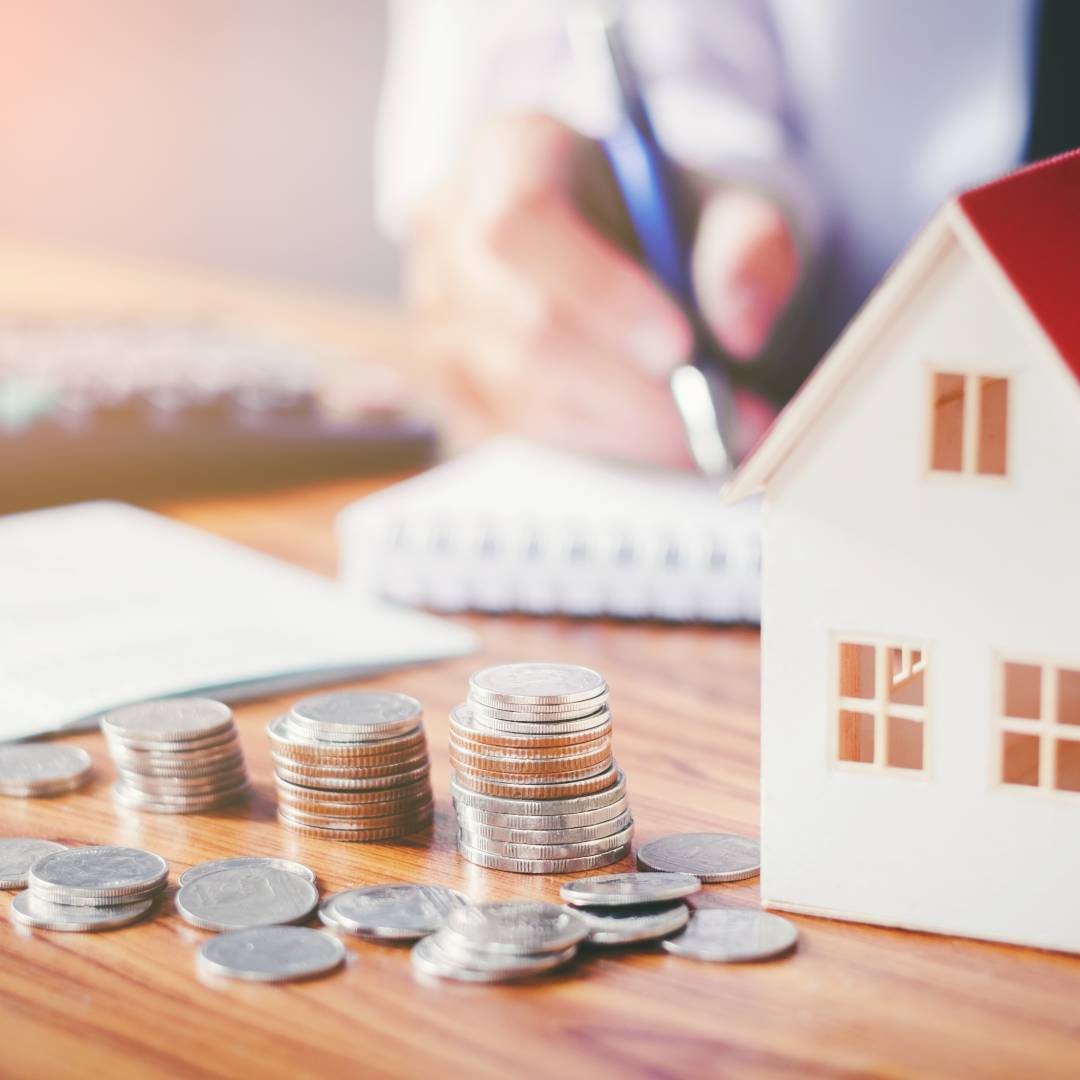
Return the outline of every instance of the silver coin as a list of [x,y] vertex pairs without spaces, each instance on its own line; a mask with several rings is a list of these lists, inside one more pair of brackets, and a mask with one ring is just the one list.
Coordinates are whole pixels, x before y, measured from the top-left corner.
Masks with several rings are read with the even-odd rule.
[[[308,802],[329,802],[360,807],[365,804],[406,803],[431,792],[431,784],[426,774],[418,780],[390,787],[381,787],[373,789],[345,790],[332,790],[295,783],[275,773],[275,784],[279,797],[301,804]],[[358,809],[358,813],[365,812]]]
[[81,748],[62,744],[42,743],[23,743],[0,746],[0,794],[26,796],[57,794],[82,785],[90,777],[92,762],[89,754]]
[[112,750],[112,758],[117,767],[134,774],[165,778],[194,779],[203,776],[211,776],[243,764],[243,753],[238,743],[233,743],[197,758],[190,755],[136,754]]
[[577,908],[573,909],[583,918],[589,930],[588,944],[598,946],[617,946],[662,938],[681,930],[687,923],[691,914],[688,906],[680,900],[665,903],[642,906]]
[[367,736],[382,738],[408,731],[416,727],[422,715],[422,707],[416,699],[404,694],[381,692],[353,690],[309,696],[295,703],[288,716],[288,731],[295,731],[304,737],[329,738],[336,736],[351,738]]
[[573,912],[559,905],[540,902],[487,902],[450,909],[446,919],[446,927],[460,936],[471,947],[495,952],[532,953],[561,951],[583,940],[588,932],[584,922],[575,916]]
[[107,845],[72,848],[46,855],[33,864],[29,873],[30,888],[43,893],[59,893],[73,897],[111,899],[120,901],[126,896],[163,887],[168,877],[168,864],[161,856],[139,849]]
[[239,786],[246,782],[246,771],[242,765],[212,775],[193,777],[170,777],[148,776],[131,773],[126,770],[118,770],[121,778],[129,788],[134,788],[144,794],[152,796],[208,796],[220,791]]
[[458,705],[449,714],[451,735],[484,745],[528,748],[550,746],[569,746],[587,742],[610,735],[612,727],[610,713],[606,712],[599,722],[587,725],[579,731],[549,733],[545,728],[529,724],[523,733],[494,731],[478,721],[472,707],[468,705]]
[[312,883],[296,873],[269,867],[244,866],[213,871],[181,887],[175,898],[176,911],[190,924],[204,929],[224,931],[303,922],[311,915],[318,903],[318,891]]
[[560,889],[560,897],[572,905],[585,905],[613,907],[649,904],[680,899],[700,891],[702,883],[696,876],[684,873],[640,872],[630,872],[595,876],[564,883]]
[[450,909],[468,903],[466,897],[452,889],[436,886],[405,884],[391,884],[350,889],[336,894],[321,903],[319,914],[325,924],[357,935],[396,940],[414,940],[436,931],[443,925]]
[[39,858],[54,851],[66,850],[66,845],[47,840],[31,838],[0,838],[0,890],[17,889],[26,889],[28,882],[29,867]]
[[645,870],[691,873],[705,883],[731,882],[754,876],[760,871],[760,847],[757,841],[747,837],[722,833],[689,833],[667,836],[644,845],[637,852],[638,865]]
[[628,845],[633,834],[633,821],[630,825],[611,835],[595,840],[552,845],[508,843],[484,837],[475,833],[459,830],[459,838],[465,845],[474,850],[515,859],[573,859],[603,854],[614,849],[623,849]]
[[358,743],[331,743],[324,740],[304,738],[290,732],[288,723],[290,714],[281,714],[267,725],[266,730],[274,749],[281,753],[300,754],[302,759],[330,759],[375,758],[403,750],[415,744],[424,744],[426,739],[423,723],[418,721],[412,728],[384,737],[373,736]]
[[472,791],[458,784],[452,772],[451,777],[451,789],[455,804],[493,812],[532,815],[560,814],[585,812],[613,804],[623,799],[626,794],[626,783],[624,774],[616,768],[614,784],[598,792],[561,798],[531,799],[503,796],[494,796]]
[[459,841],[458,847],[459,853],[468,861],[482,867],[518,873],[537,874],[554,874],[593,870],[619,862],[629,854],[629,845],[602,854],[577,858],[550,860],[531,859],[527,860],[517,859],[492,854],[469,847]]
[[430,814],[410,822],[378,829],[345,826],[332,828],[322,824],[314,824],[292,818],[279,808],[278,815],[279,822],[292,830],[308,836],[314,836],[341,842],[379,842],[406,838],[429,829],[433,820]]
[[93,932],[109,930],[129,925],[143,918],[153,905],[153,899],[145,899],[105,906],[81,906],[53,903],[40,899],[33,890],[28,889],[14,896],[10,908],[10,916],[13,921],[25,926],[56,931],[79,932]]
[[174,698],[139,703],[109,712],[101,720],[101,729],[110,735],[150,739],[163,743],[183,743],[187,740],[208,738],[231,728],[233,724],[231,709],[223,703],[205,698]]
[[662,946],[668,953],[697,959],[724,962],[745,962],[769,959],[790,952],[796,944],[798,933],[795,925],[785,918],[767,912],[730,908],[706,908],[695,911],[683,932],[662,942]]
[[344,962],[346,951],[341,941],[322,931],[303,927],[273,925],[223,933],[204,942],[198,952],[198,969],[204,974],[257,982],[283,982],[311,978],[337,969]]
[[316,883],[316,875],[311,869],[300,863],[276,857],[258,857],[251,856],[226,858],[206,862],[193,866],[180,875],[177,883],[181,887],[218,870],[225,870],[248,866],[275,869],[297,874],[312,883]]
[[529,662],[505,664],[486,668],[474,673],[470,679],[470,695],[480,699],[517,704],[553,704],[577,702],[599,695],[606,690],[606,682],[597,672],[585,667],[570,664]]
[[482,730],[505,735],[537,734],[556,735],[573,735],[594,731],[611,725],[611,714],[606,709],[575,719],[539,724],[524,720],[510,721],[483,712],[473,706],[474,721]]
[[119,734],[103,730],[106,742],[111,752],[145,753],[171,755],[176,753],[193,754],[212,751],[236,743],[238,736],[235,726],[231,726],[215,734],[202,738],[167,741],[159,739],[138,737],[128,734]]
[[230,804],[248,796],[251,791],[250,785],[245,783],[207,795],[190,796],[176,795],[144,794],[122,782],[118,782],[113,788],[114,798],[120,805],[137,810],[156,813],[177,814],[196,813]]
[[[502,955],[496,962],[488,957],[470,964],[461,961],[446,951],[439,939],[441,931],[422,939],[413,946],[410,957],[413,968],[419,975],[477,983],[495,983],[527,978],[555,969],[571,961],[577,953],[576,945],[562,951],[535,955]],[[486,960],[488,967],[477,966]]]
[[525,829],[513,829],[482,824],[473,819],[459,818],[459,829],[465,835],[508,844],[530,844],[550,847],[563,844],[577,845],[583,842],[602,840],[619,833],[633,824],[633,819],[627,811],[618,817],[592,825],[574,828],[544,830],[531,828]]
[[456,802],[454,806],[456,817],[479,827],[501,828],[518,831],[536,830],[540,831],[563,830],[601,825],[625,814],[630,807],[625,795],[620,799],[608,805],[577,813],[559,814],[513,814],[482,810]]
[[468,705],[479,717],[541,725],[565,723],[608,712],[609,694],[605,692],[581,702],[553,705],[524,705],[494,704],[491,699],[485,700],[470,696]]
[[398,774],[363,778],[353,777],[321,776],[316,783],[311,776],[278,765],[275,770],[278,778],[299,786],[306,787],[310,790],[320,788],[332,791],[372,791],[390,789],[408,785],[427,778],[430,772],[430,765],[426,763],[420,766]]

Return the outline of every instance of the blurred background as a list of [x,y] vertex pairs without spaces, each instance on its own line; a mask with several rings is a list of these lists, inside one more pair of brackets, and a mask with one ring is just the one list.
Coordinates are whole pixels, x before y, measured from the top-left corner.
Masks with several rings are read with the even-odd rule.
[[386,4],[381,0],[5,0],[0,7],[0,234],[20,240],[61,244],[248,275],[390,295],[399,277],[395,249],[375,227],[372,194],[374,120],[386,45]]

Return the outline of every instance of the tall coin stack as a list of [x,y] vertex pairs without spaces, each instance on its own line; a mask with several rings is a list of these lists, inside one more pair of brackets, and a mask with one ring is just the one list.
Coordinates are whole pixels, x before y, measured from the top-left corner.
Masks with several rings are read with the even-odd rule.
[[433,817],[433,800],[429,774],[430,766],[420,703],[411,697],[398,693],[343,691],[304,698],[268,726],[275,769],[279,819],[289,827],[307,834],[348,841],[379,841],[416,832],[428,827]]
[[608,685],[597,672],[573,664],[525,663],[490,667],[472,675],[467,702],[450,712],[451,788],[457,817],[459,850],[466,859],[482,866],[524,873],[557,873],[592,869],[615,863],[628,854],[633,827],[624,778],[612,756]]
[[231,709],[221,702],[199,698],[181,698],[153,701],[121,708],[104,716],[100,725],[121,778],[114,789],[116,798],[122,805],[160,813],[188,813],[205,811],[236,800],[248,792],[248,782],[243,755]]

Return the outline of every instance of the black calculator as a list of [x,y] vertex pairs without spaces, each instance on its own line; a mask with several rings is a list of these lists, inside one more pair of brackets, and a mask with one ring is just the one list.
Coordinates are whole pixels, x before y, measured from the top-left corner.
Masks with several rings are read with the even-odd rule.
[[324,351],[247,327],[205,319],[134,317],[19,317],[0,314],[0,511],[97,498],[136,498],[279,487],[307,480],[415,468],[432,460],[435,444],[434,426],[424,415],[380,404],[346,416],[327,408],[317,388],[328,361]]

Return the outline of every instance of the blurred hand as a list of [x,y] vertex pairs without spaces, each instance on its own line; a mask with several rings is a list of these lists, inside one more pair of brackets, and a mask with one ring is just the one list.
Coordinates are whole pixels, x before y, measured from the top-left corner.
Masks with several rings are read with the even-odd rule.
[[[589,222],[579,207],[618,200],[597,147],[554,119],[540,115],[518,115],[495,120],[479,131],[452,175],[419,210],[410,235],[406,285],[421,322],[421,360],[428,380],[476,434],[510,429],[550,443],[653,463],[684,465],[691,463],[679,417],[671,400],[666,377],[689,355],[693,337],[685,316],[645,270]],[[784,217],[763,197],[732,190],[708,198],[694,252],[693,270],[705,317],[721,342],[741,359],[758,352],[796,283],[799,265]],[[751,442],[770,416],[741,402]]]

